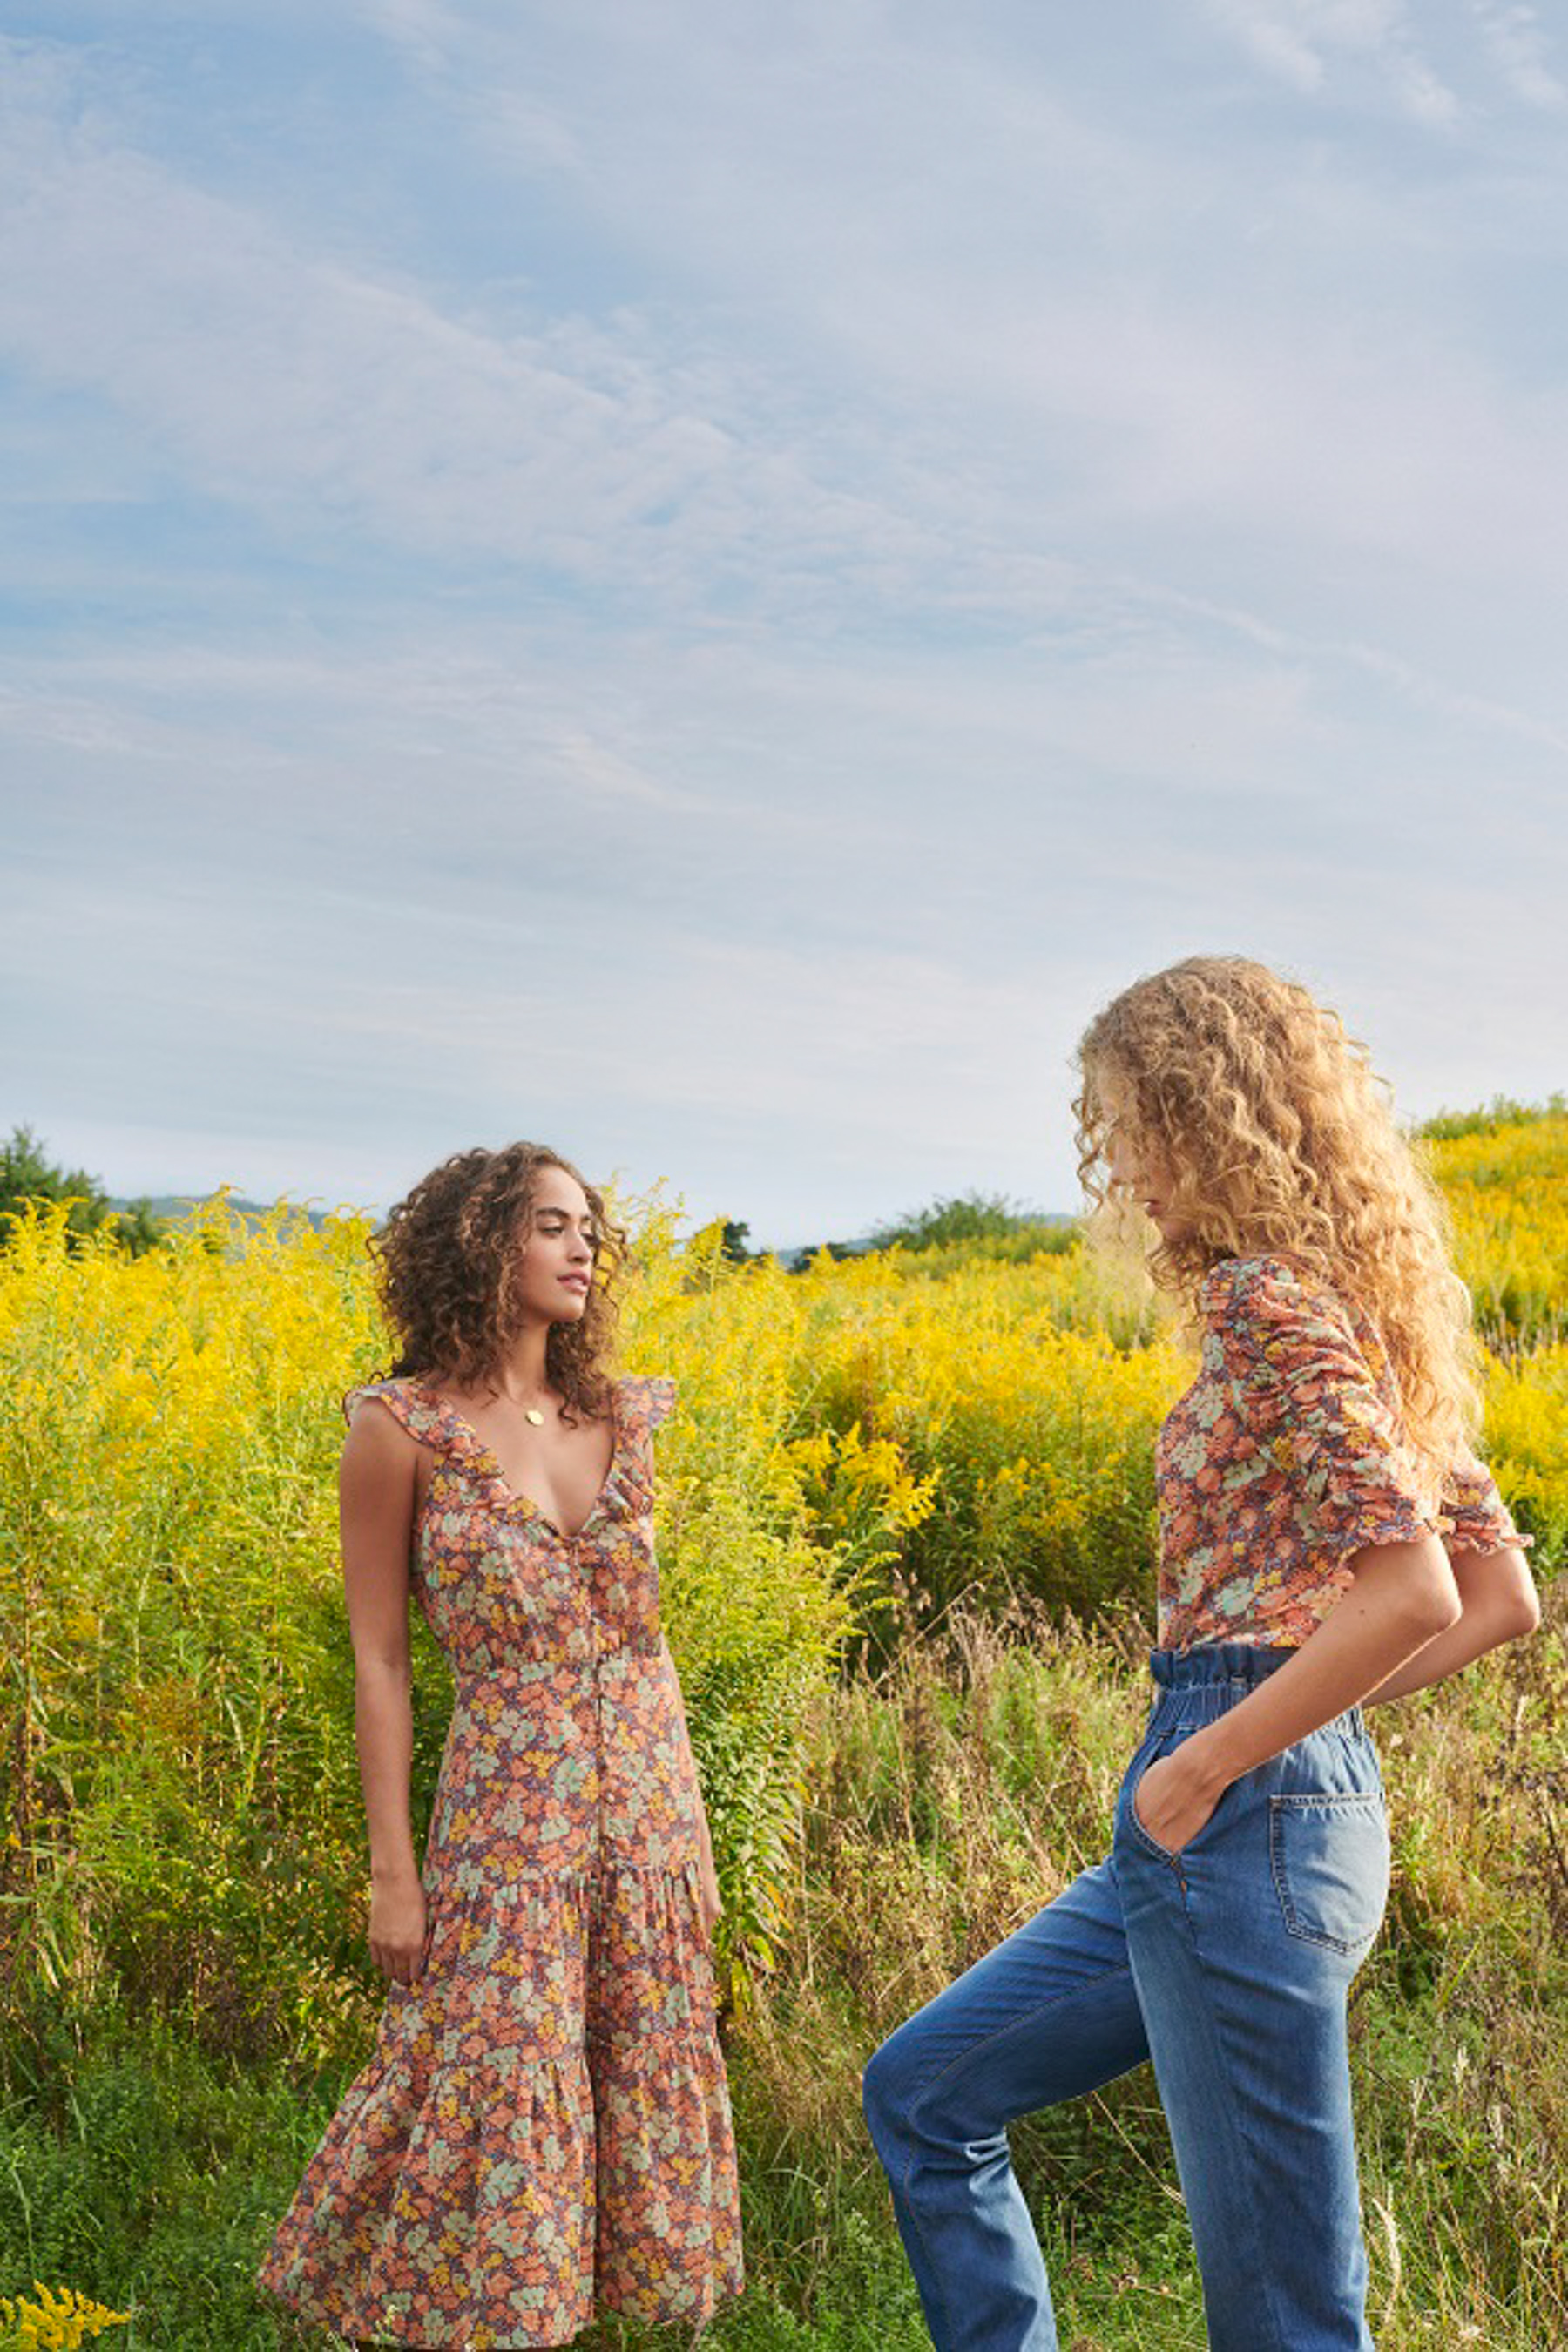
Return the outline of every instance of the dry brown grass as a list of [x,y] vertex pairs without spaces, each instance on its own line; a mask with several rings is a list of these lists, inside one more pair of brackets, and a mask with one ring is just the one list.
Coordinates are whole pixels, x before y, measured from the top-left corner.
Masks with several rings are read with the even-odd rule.
[[[1563,1727],[1568,1721],[1568,1594],[1550,1599],[1542,1634],[1444,1689],[1373,1716],[1389,1789],[1396,1864],[1387,1926],[1356,1987],[1352,2013],[1367,2217],[1380,2343],[1394,2352],[1471,2342],[1537,2352],[1568,2342],[1568,2284],[1562,2253],[1568,2159],[1568,2072],[1562,2029],[1568,1975]],[[1117,1781],[1145,1714],[1147,1682],[1135,1631],[1085,1633],[1016,1613],[1008,1623],[957,1616],[942,1635],[908,1643],[880,1679],[855,1678],[822,1700],[813,1727],[812,1790],[787,1958],[736,2026],[738,2068],[763,2161],[838,2178],[846,2193],[880,2194],[858,2108],[858,2070],[883,2036],[1103,1852]],[[1049,2221],[1086,2241],[1079,2260],[1104,2291],[1108,2233],[1147,2240],[1102,2340],[1109,2348],[1184,2342],[1176,2309],[1160,2306],[1187,2257],[1153,2083],[1143,2074],[1016,2134],[1021,2175]]]

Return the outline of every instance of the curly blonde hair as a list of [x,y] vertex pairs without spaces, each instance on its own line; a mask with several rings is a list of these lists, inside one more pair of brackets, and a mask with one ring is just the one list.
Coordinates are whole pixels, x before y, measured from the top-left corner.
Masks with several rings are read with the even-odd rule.
[[1195,956],[1133,983],[1091,1021],[1078,1047],[1081,1084],[1075,1104],[1080,1176],[1099,1234],[1124,1240],[1136,1213],[1106,1164],[1112,1122],[1162,1158],[1172,1180],[1168,1204],[1185,1230],[1147,1250],[1150,1276],[1193,1308],[1203,1276],[1223,1257],[1280,1255],[1360,1306],[1375,1325],[1396,1385],[1403,1438],[1436,1490],[1479,1421],[1469,1295],[1450,1265],[1445,1209],[1412,1144],[1395,1125],[1388,1087],[1373,1071],[1366,1048],[1302,986],[1240,956]]
[[610,1217],[604,1198],[568,1160],[543,1146],[519,1141],[497,1150],[476,1149],[449,1157],[395,1204],[368,1244],[383,1310],[399,1345],[391,1377],[434,1376],[465,1388],[489,1377],[515,1336],[521,1318],[517,1286],[520,1245],[529,1231],[538,1175],[545,1168],[558,1168],[583,1188],[592,1219],[595,1272],[581,1318],[552,1327],[546,1339],[546,1377],[563,1397],[564,1419],[602,1418],[609,1408],[609,1366],[618,1310],[617,1281],[627,1263],[626,1234]]

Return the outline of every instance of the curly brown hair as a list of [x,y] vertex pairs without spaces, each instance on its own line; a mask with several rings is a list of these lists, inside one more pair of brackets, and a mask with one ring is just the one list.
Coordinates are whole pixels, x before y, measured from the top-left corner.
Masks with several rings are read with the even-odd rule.
[[1479,1419],[1469,1296],[1450,1265],[1444,1204],[1409,1140],[1395,1125],[1388,1087],[1373,1072],[1367,1049],[1301,985],[1239,956],[1195,956],[1133,983],[1101,1012],[1084,1032],[1077,1056],[1083,1081],[1076,1101],[1080,1177],[1100,1232],[1125,1239],[1136,1214],[1105,1165],[1112,1120],[1163,1156],[1172,1180],[1169,1204],[1186,1230],[1148,1249],[1150,1276],[1193,1306],[1204,1274],[1225,1256],[1283,1255],[1361,1306],[1376,1326],[1396,1382],[1404,1437],[1436,1489]]
[[399,1347],[390,1377],[434,1377],[467,1388],[492,1374],[520,1328],[519,1246],[530,1229],[539,1173],[556,1167],[582,1186],[593,1221],[594,1276],[581,1318],[551,1327],[546,1342],[546,1377],[563,1400],[563,1418],[602,1418],[609,1409],[609,1370],[618,1311],[617,1284],[628,1263],[626,1233],[610,1216],[602,1194],[564,1158],[542,1145],[520,1141],[493,1151],[479,1148],[449,1157],[394,1206],[368,1245],[383,1309]]

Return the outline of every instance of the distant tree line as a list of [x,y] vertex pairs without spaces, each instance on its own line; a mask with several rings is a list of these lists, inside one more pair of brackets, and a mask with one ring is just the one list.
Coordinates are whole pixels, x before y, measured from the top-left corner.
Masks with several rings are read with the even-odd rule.
[[828,1239],[784,1253],[753,1252],[749,1246],[750,1225],[742,1221],[723,1221],[721,1255],[737,1264],[763,1255],[778,1255],[791,1271],[801,1271],[823,1252],[837,1261],[897,1247],[919,1254],[954,1249],[1013,1258],[1061,1251],[1072,1245],[1078,1229],[1073,1220],[1040,1211],[1004,1196],[974,1191],[961,1195],[939,1196],[924,1208],[875,1228],[869,1234],[855,1239]]
[[925,1208],[875,1229],[869,1244],[878,1250],[899,1246],[916,1253],[975,1243],[1036,1243],[1042,1248],[1062,1248],[1073,1231],[1071,1220],[1055,1217],[1001,1194],[988,1194],[976,1190],[963,1194],[937,1198]]
[[25,1202],[69,1202],[67,1219],[68,1230],[85,1238],[110,1223],[117,1240],[136,1256],[159,1244],[165,1230],[145,1197],[116,1209],[99,1179],[80,1169],[68,1170],[47,1160],[43,1143],[28,1126],[18,1124],[0,1149],[0,1247],[8,1240],[18,1210]]
[[1505,1095],[1495,1096],[1486,1108],[1458,1111],[1441,1111],[1420,1123],[1415,1132],[1429,1140],[1447,1140],[1473,1134],[1489,1132],[1497,1127],[1528,1123],[1563,1116],[1568,1109],[1568,1096],[1554,1091],[1541,1104],[1525,1104]]

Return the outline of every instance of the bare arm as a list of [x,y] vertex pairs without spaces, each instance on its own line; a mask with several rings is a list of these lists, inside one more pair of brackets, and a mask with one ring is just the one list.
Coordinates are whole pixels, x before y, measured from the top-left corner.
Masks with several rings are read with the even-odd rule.
[[370,1849],[372,1892],[369,1941],[374,1960],[395,1982],[415,1982],[424,1942],[425,1902],[414,1851],[409,1809],[412,1727],[409,1633],[409,1550],[416,1492],[416,1444],[385,1410],[368,1402],[354,1414],[340,1467],[340,1511],[344,1582],[355,1658],[355,1728]]
[[1523,1552],[1513,1547],[1491,1554],[1459,1552],[1448,1556],[1462,1610],[1460,1619],[1431,1640],[1368,1695],[1368,1704],[1380,1704],[1433,1685],[1459,1670],[1500,1643],[1533,1633],[1540,1620],[1540,1602]]
[[1139,1820],[1155,1841],[1173,1853],[1201,1829],[1225,1789],[1242,1775],[1369,1696],[1461,1622],[1461,1601],[1454,1572],[1440,1540],[1431,1535],[1415,1542],[1369,1547],[1352,1556],[1353,1580],[1310,1638],[1242,1701],[1148,1769],[1135,1794]]

